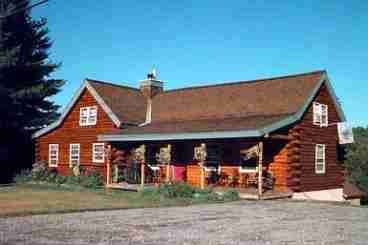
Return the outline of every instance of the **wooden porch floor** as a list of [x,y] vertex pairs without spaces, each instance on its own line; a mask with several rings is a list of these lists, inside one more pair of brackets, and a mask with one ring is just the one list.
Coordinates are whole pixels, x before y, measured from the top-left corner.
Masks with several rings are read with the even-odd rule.
[[[230,189],[234,189],[238,191],[241,199],[254,200],[258,200],[258,192],[257,188],[254,187],[240,188],[218,187],[214,187],[214,191],[221,194],[225,192]],[[281,199],[287,198],[291,198],[293,193],[291,192],[279,192],[271,190],[266,190],[268,191],[264,191],[262,196],[262,200]],[[106,188],[117,189],[125,191],[133,191],[138,192],[141,188],[140,184],[117,183],[112,184],[106,185]],[[157,184],[146,184],[145,183],[144,188],[151,188],[157,186]]]

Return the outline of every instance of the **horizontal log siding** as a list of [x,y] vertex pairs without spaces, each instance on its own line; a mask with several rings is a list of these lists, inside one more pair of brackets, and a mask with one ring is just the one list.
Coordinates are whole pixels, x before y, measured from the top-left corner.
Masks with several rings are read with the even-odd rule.
[[[104,163],[93,163],[92,156],[92,144],[97,142],[97,135],[104,133],[113,132],[117,129],[106,113],[103,110],[97,103],[91,94],[86,89],[81,95],[81,96],[70,112],[66,117],[61,125],[56,129],[36,139],[36,159],[48,161],[48,144],[59,144],[59,160],[58,171],[63,175],[69,175],[69,144],[76,143],[80,143],[80,161],[81,165],[89,170],[96,169],[101,175],[106,176],[106,158]],[[97,106],[97,124],[92,126],[79,126],[79,118],[80,108],[86,106]]]
[[[325,85],[323,85],[315,97],[314,101],[328,105],[328,112],[329,126],[321,128],[319,126],[313,125],[313,105],[311,104],[308,108],[300,123],[297,124],[290,132],[298,142],[299,146],[299,152],[296,154],[290,154],[290,157],[294,157],[294,155],[300,156],[299,164],[294,165],[289,159],[288,184],[294,191],[310,191],[327,189],[340,188],[343,182],[343,169],[342,164],[338,162],[337,143],[338,142],[337,127],[336,123],[340,121],[331,97]],[[326,144],[326,174],[315,174],[315,144]]]
[[186,175],[187,183],[190,185],[196,187],[200,187],[201,179],[201,171],[199,165],[195,163],[189,163],[187,166],[186,170],[187,176]]
[[271,142],[267,144],[265,148],[266,154],[270,151],[275,147],[277,146],[281,148],[280,150],[275,150],[277,151],[272,154],[271,153],[272,160],[270,164],[269,162],[269,169],[272,174],[274,178],[274,180],[275,190],[282,191],[284,191],[287,187],[287,165],[288,145],[284,145],[286,144],[282,142]]

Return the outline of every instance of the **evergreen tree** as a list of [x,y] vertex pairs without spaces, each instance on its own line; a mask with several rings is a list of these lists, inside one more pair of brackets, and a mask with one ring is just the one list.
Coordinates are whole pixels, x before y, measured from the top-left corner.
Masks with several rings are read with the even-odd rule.
[[56,119],[58,106],[48,99],[49,97],[56,94],[64,83],[64,80],[50,79],[50,75],[60,66],[48,60],[49,50],[52,44],[48,36],[47,21],[43,18],[39,20],[32,20],[29,10],[24,11],[30,4],[29,0],[1,0],[2,6],[2,15],[7,17],[1,19],[0,56],[0,86],[3,99],[7,101],[5,109],[7,120],[2,124],[12,128],[33,130],[40,128]]
[[52,79],[49,77],[60,65],[49,60],[49,50],[52,44],[48,36],[47,21],[43,18],[36,20],[32,19],[30,13],[30,0],[0,0],[0,131],[4,140],[0,142],[0,175],[0,183],[5,174],[9,178],[16,171],[22,168],[31,166],[33,154],[30,136],[32,132],[49,124],[58,117],[58,107],[49,98],[59,92],[64,83],[64,80]]
[[361,127],[353,128],[355,143],[350,145],[346,149],[346,156],[345,165],[348,175],[348,180],[356,184],[368,193],[368,128]]

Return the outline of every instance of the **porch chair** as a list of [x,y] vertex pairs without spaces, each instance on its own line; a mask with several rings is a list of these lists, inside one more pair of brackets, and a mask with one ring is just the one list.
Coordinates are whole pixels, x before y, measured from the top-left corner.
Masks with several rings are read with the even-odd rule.
[[247,177],[246,184],[247,182],[247,186],[252,185],[257,185],[258,183],[258,177],[257,173],[249,173]]
[[160,179],[161,171],[160,167],[156,165],[147,164],[147,165],[152,172],[153,173],[152,176],[152,181],[155,185],[156,184],[160,183]]

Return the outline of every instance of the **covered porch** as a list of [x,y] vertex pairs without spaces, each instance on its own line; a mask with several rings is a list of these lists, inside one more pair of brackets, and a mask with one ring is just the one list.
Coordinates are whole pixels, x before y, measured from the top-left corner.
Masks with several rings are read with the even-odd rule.
[[237,190],[243,198],[256,199],[278,198],[290,196],[291,192],[283,188],[285,181],[282,168],[286,168],[285,150],[290,139],[286,136],[275,136],[244,138],[199,139],[167,140],[154,140],[128,141],[111,140],[107,142],[107,170],[106,187],[137,191],[147,187],[157,186],[162,183],[170,183],[183,181],[194,187],[201,188],[212,187],[215,191],[222,192],[230,188]]

